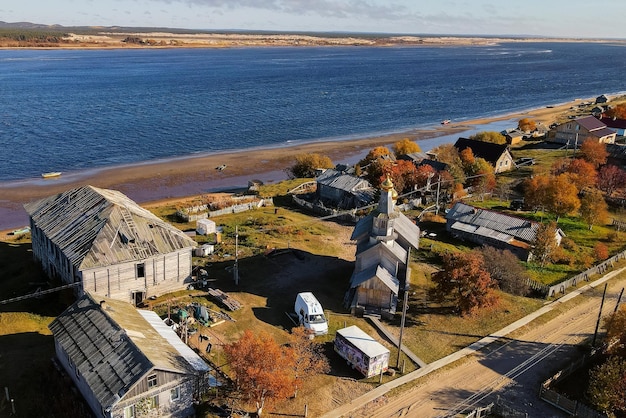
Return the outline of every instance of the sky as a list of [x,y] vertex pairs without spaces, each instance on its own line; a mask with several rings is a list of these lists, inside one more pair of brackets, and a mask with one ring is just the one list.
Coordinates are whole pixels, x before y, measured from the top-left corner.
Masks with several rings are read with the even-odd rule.
[[16,1],[3,1],[0,5],[0,22],[25,22],[71,26],[106,26],[161,27],[206,30],[251,30],[321,32],[338,32],[455,35],[523,35],[580,38],[626,38],[626,25],[622,24],[626,12],[626,0],[605,0],[600,3],[586,0],[186,0],[20,0]]

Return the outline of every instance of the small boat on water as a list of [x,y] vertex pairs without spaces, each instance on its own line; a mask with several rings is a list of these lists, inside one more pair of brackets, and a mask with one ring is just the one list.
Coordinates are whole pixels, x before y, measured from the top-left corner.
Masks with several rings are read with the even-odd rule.
[[30,232],[31,230],[29,226],[25,226],[25,227],[11,231],[10,234],[11,235],[15,236],[20,235],[22,235]]
[[63,173],[59,172],[49,172],[45,173],[42,173],[42,177],[45,178],[49,178],[58,177]]
[[442,125],[446,125],[450,123],[452,121],[449,119],[444,119],[446,120],[442,120],[441,123]]

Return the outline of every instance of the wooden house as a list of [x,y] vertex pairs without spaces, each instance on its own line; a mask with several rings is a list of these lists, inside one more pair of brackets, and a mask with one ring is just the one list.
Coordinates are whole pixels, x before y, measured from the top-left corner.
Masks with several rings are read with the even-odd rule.
[[408,289],[410,275],[409,260],[411,248],[417,249],[419,244],[419,227],[398,210],[395,205],[397,193],[388,177],[381,186],[381,194],[377,209],[357,223],[351,237],[357,244],[355,267],[350,280],[349,288],[343,301],[353,314],[365,312],[391,317],[396,311],[399,292]]
[[530,135],[530,133],[523,131],[519,129],[509,129],[501,132],[501,134],[505,137],[507,144],[512,145],[518,144],[528,136]]
[[183,289],[191,282],[192,260],[192,251],[196,244],[193,239],[141,207],[120,192],[88,186],[83,186],[24,205],[30,217],[33,254],[49,276],[59,278],[67,284],[77,284],[77,294],[86,291],[135,304],[142,302],[145,298]]
[[[536,222],[517,217],[511,216],[501,213],[468,205],[458,201],[446,214],[446,230],[456,238],[484,245],[489,245],[501,249],[509,250],[524,261],[531,259],[532,246],[537,234],[540,224]],[[561,230],[557,228],[556,239],[559,244],[564,235]]]
[[496,174],[502,172],[508,171],[514,168],[513,158],[509,150],[508,144],[498,144],[464,138],[459,138],[453,146],[460,152],[467,148],[471,149],[475,158],[482,158],[492,165]]
[[142,416],[187,417],[194,415],[193,401],[198,399],[208,382],[208,365],[190,348],[152,311],[138,310],[128,303],[106,298],[96,298],[86,293],[55,319],[49,327],[53,334],[57,361],[61,364],[96,417],[123,418]]
[[607,117],[601,117],[600,120],[603,123],[610,129],[616,132],[617,136],[626,136],[626,120],[622,119]]
[[317,188],[317,199],[330,207],[345,209],[351,209],[369,205],[373,200],[375,191],[367,180],[361,178],[356,176],[331,169],[327,169],[316,178]]
[[585,140],[590,139],[597,142],[611,144],[615,142],[616,136],[616,132],[610,129],[602,122],[594,116],[586,116],[566,122],[557,126],[555,133],[550,141],[567,145],[572,148],[577,149]]

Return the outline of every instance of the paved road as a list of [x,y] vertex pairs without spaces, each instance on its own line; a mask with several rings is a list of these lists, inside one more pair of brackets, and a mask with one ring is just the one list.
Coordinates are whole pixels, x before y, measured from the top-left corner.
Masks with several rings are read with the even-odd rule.
[[[529,417],[566,417],[565,413],[538,399],[538,384],[579,354],[578,344],[593,335],[597,319],[601,296],[586,299],[547,323],[536,326],[521,336],[513,339],[502,336],[521,326],[560,303],[574,298],[582,291],[592,287],[586,286],[579,291],[574,292],[543,308],[538,313],[517,322],[493,335],[491,341],[500,337],[496,342],[488,346],[489,339],[485,340],[482,349],[451,356],[439,364],[431,364],[424,370],[413,372],[415,377],[426,376],[416,386],[393,397],[385,395],[390,388],[381,387],[345,406],[325,415],[330,416],[381,418],[396,417],[448,417],[477,406],[484,406],[498,397],[517,411],[527,413]],[[615,306],[619,292],[626,284],[626,279],[622,275],[609,283],[603,314],[608,314]],[[433,371],[459,358],[464,358],[463,364],[446,370]],[[620,269],[593,283],[592,286],[600,286],[609,278],[624,270]],[[400,378],[408,381],[411,376],[407,375]]]

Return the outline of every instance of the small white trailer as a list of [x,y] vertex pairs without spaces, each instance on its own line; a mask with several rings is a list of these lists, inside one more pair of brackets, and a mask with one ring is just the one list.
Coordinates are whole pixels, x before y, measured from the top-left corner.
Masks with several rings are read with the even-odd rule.
[[337,330],[334,342],[334,350],[354,368],[358,370],[367,378],[378,375],[387,371],[389,362],[390,351],[355,325]]

